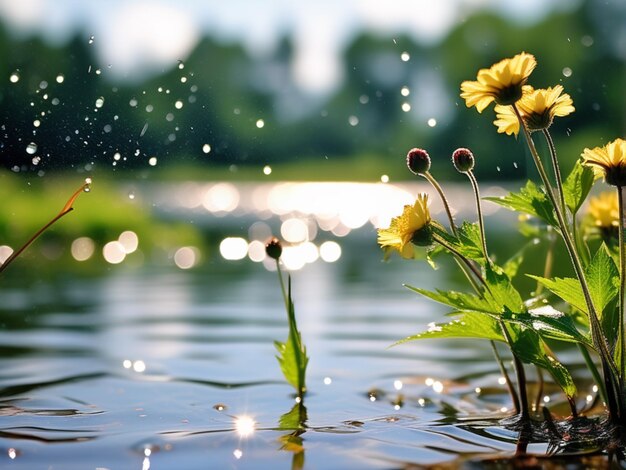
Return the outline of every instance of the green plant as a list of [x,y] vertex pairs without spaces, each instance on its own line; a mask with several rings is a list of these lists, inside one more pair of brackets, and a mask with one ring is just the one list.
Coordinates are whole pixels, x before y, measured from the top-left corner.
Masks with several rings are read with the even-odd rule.
[[[389,228],[379,230],[378,242],[386,252],[397,251],[405,258],[413,258],[414,246],[426,247],[430,258],[442,254],[451,255],[463,269],[473,289],[472,293],[441,290],[432,291],[410,286],[415,292],[451,307],[454,321],[436,324],[428,330],[401,340],[397,344],[422,338],[469,337],[505,343],[513,355],[518,389],[510,388],[514,407],[524,422],[531,417],[523,364],[532,364],[548,372],[567,396],[573,417],[578,414],[575,398],[577,390],[574,378],[552,351],[550,343],[559,341],[576,344],[598,386],[612,423],[626,426],[626,411],[624,318],[626,271],[626,252],[623,235],[624,220],[622,188],[626,183],[626,141],[617,139],[603,147],[585,149],[567,178],[563,179],[556,150],[549,131],[554,118],[566,116],[574,111],[573,102],[560,85],[545,89],[535,89],[526,82],[537,64],[533,55],[522,53],[478,72],[477,80],[462,82],[461,97],[480,112],[495,102],[496,119],[494,123],[500,133],[515,134],[523,133],[541,182],[528,181],[524,187],[503,197],[485,199],[538,221],[534,225],[523,219],[520,232],[531,239],[544,241],[548,251],[543,273],[522,273],[537,282],[536,291],[524,296],[516,286],[524,255],[535,243],[530,243],[505,263],[496,264],[488,252],[478,184],[472,172],[476,158],[467,148],[457,149],[452,156],[455,168],[469,177],[476,200],[478,222],[457,225],[453,219],[444,192],[429,173],[429,156],[421,149],[410,150],[407,160],[410,170],[430,181],[442,199],[448,215],[450,230],[430,218],[425,195],[419,195],[414,206],[405,206],[403,213],[392,220]],[[601,177],[617,189],[616,198],[590,199],[587,217],[578,215],[595,181]],[[563,278],[551,277],[556,239],[561,239],[568,256],[572,275]],[[534,143],[533,133],[540,134],[545,140],[549,155],[544,163]],[[548,177],[548,164],[553,177]]]

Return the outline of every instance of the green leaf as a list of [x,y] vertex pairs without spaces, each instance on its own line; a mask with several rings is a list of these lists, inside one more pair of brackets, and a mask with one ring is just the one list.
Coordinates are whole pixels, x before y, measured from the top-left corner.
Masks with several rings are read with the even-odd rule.
[[618,286],[614,281],[619,279],[619,271],[608,251],[603,243],[596,253],[585,271],[587,282],[594,306],[598,312],[600,314],[615,297],[618,293]]
[[588,310],[581,286],[578,280],[573,278],[559,278],[549,279],[538,276],[528,275],[531,278],[537,281],[549,290],[566,302],[585,313],[588,314]]
[[303,429],[307,420],[307,412],[306,408],[302,402],[294,404],[290,411],[282,415],[279,420],[279,430],[296,430]]
[[585,200],[591,189],[595,179],[594,172],[588,167],[581,164],[580,160],[577,160],[571,172],[563,183],[563,189],[566,205],[575,215]]
[[507,312],[501,318],[508,323],[517,323],[535,331],[544,339],[553,339],[567,342],[578,343],[592,347],[593,346],[589,338],[580,332],[577,328],[572,317],[556,310],[550,306],[546,305],[532,310],[527,313],[513,313]]
[[512,312],[523,312],[526,310],[521,296],[512,284],[510,279],[502,269],[494,265],[488,264],[485,268],[485,282],[486,280],[489,295],[493,301],[495,312],[504,312],[508,310]]
[[432,223],[432,229],[434,233],[440,237],[457,252],[462,255],[471,260],[484,261],[484,257],[478,224],[472,224],[465,221],[457,231],[459,236],[455,236],[449,233],[442,227]]
[[507,196],[497,197],[487,197],[485,199],[500,205],[511,210],[518,211],[538,217],[550,225],[558,228],[558,223],[555,217],[552,205],[544,192],[533,182],[529,180],[519,193],[510,192]]
[[493,305],[488,301],[473,294],[464,293],[453,291],[440,291],[442,290],[430,291],[412,286],[404,285],[409,289],[435,301],[459,310],[469,310],[488,313],[493,313]]
[[391,346],[393,346],[420,339],[437,338],[468,338],[483,339],[499,341],[505,341],[498,321],[490,315],[479,312],[465,312],[450,322],[444,323],[431,323],[426,331],[408,337],[398,341]]
[[295,308],[292,300],[291,291],[291,280],[289,277],[289,283],[286,306],[289,324],[289,334],[286,342],[275,341],[274,343],[278,353],[276,357],[285,378],[296,390],[298,396],[302,396],[306,390],[305,379],[308,362],[308,358],[306,354],[306,349],[302,341],[301,335],[297,328],[295,313]]
[[512,348],[517,357],[525,362],[534,364],[545,369],[550,373],[554,380],[571,399],[576,393],[576,387],[570,373],[553,355],[549,353],[545,345],[539,336],[538,333],[530,329],[524,329],[519,332],[513,342]]

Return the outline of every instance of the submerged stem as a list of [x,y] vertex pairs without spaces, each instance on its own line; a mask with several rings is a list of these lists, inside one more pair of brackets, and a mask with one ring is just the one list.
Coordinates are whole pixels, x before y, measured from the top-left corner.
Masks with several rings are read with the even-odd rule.
[[512,400],[513,407],[516,414],[520,414],[520,403],[518,394],[514,387],[502,360],[498,352],[494,341],[490,339],[490,343],[495,357],[500,369],[502,375],[506,382],[507,387]]

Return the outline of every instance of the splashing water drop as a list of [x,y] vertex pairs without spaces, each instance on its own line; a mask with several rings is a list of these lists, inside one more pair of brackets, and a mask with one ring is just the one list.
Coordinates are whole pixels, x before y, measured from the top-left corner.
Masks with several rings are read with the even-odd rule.
[[32,142],[28,144],[26,148],[26,153],[30,155],[34,155],[37,151],[38,147],[36,143]]
[[37,156],[36,156],[32,158],[32,164],[34,165],[38,165],[40,163],[41,159],[41,157]]
[[102,108],[102,107],[104,103],[104,97],[100,96],[102,97],[97,98],[95,102],[95,107],[98,108]]

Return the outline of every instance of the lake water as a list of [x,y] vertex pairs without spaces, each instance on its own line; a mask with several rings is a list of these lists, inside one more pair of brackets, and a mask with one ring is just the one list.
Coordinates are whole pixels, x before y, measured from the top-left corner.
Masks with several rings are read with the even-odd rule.
[[[532,456],[517,459],[518,464],[588,468],[607,464],[605,455],[543,458],[553,452],[567,454],[567,449],[546,439],[520,443],[520,432],[499,422],[509,414],[510,403],[487,342],[430,340],[388,348],[397,340],[427,328],[427,324],[441,319],[446,310],[404,289],[403,283],[429,288],[448,286],[463,287],[452,265],[433,272],[423,261],[409,262],[395,258],[384,264],[373,225],[365,223],[337,236],[319,229],[318,238],[335,240],[341,247],[341,257],[333,262],[318,260],[292,272],[296,313],[310,359],[305,400],[306,429],[299,431],[281,426],[281,417],[295,406],[292,388],[284,382],[274,355],[273,340],[286,340],[287,322],[276,274],[248,258],[227,262],[216,246],[195,269],[181,270],[174,264],[155,263],[106,265],[89,277],[70,267],[59,269],[53,279],[39,278],[34,270],[22,278],[5,278],[0,288],[0,349],[0,467],[15,469],[117,469],[296,468],[317,469],[373,468],[504,468],[522,447]],[[226,227],[248,229],[255,216],[240,207],[229,214],[206,214],[187,202],[188,213],[177,210],[177,217],[194,217],[205,222],[207,232]],[[541,399],[554,405],[554,411],[564,410],[562,395],[547,384]],[[143,199],[158,205],[162,218],[173,217],[169,207],[146,188]],[[565,363],[581,365],[574,350],[560,353]],[[245,201],[252,188],[238,188],[239,201]],[[264,214],[262,218],[271,228],[278,222]]]

